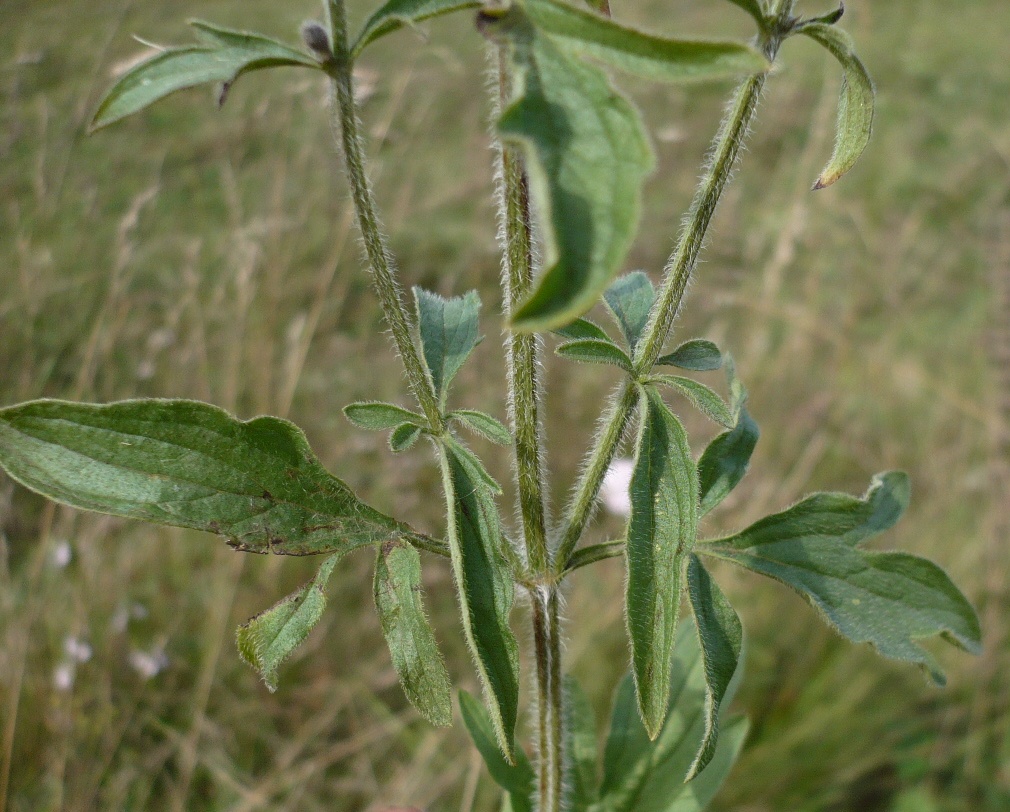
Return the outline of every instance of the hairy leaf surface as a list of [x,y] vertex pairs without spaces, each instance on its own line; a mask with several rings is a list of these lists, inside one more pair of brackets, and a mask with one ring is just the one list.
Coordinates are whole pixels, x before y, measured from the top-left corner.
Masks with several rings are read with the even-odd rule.
[[915,641],[938,635],[974,654],[980,650],[980,629],[975,611],[946,574],[932,562],[903,553],[876,552],[859,549],[859,543],[894,526],[909,502],[909,483],[905,473],[893,472],[875,476],[864,498],[838,493],[815,493],[786,511],[768,516],[735,535],[698,546],[696,552],[715,555],[781,581],[803,595],[835,629],[852,641],[871,643],[883,656],[919,664],[940,685],[945,679],[934,658]]
[[402,423],[410,423],[416,426],[425,425],[425,417],[390,403],[378,402],[355,402],[344,407],[343,411],[348,420],[356,426],[371,430],[382,430],[394,428]]
[[598,792],[597,765],[597,738],[594,712],[587,696],[575,678],[566,674],[564,678],[565,709],[567,714],[564,726],[567,749],[570,759],[570,767],[567,793],[571,812],[585,812],[597,800]]
[[15,480],[49,498],[82,509],[220,534],[237,550],[261,553],[304,555],[347,551],[396,538],[425,539],[407,526],[363,504],[345,483],[328,473],[313,454],[303,434],[295,425],[276,417],[260,417],[243,422],[212,405],[188,400],[137,400],[101,405],[39,400],[0,410],[0,462]]
[[422,429],[411,423],[402,423],[394,428],[389,437],[389,447],[395,453],[401,452],[413,446],[422,433]]
[[657,359],[656,364],[674,366],[684,369],[696,371],[709,371],[719,369],[723,362],[722,354],[715,343],[704,339],[692,339],[682,343],[671,353],[664,355]]
[[579,318],[566,325],[552,329],[552,332],[564,338],[573,340],[584,339],[596,339],[604,341],[612,341],[607,333],[600,327],[593,322],[587,319]]
[[681,376],[663,375],[655,375],[650,378],[651,382],[668,386],[676,390],[686,397],[694,406],[711,419],[724,426],[732,428],[736,423],[736,419],[729,407],[717,393],[709,387],[695,380]]
[[171,93],[206,83],[223,83],[227,88],[242,74],[255,70],[281,66],[321,67],[315,58],[262,35],[222,28],[205,22],[190,21],[204,45],[170,48],[135,66],[122,75],[104,96],[92,119],[91,130],[99,129],[143,109]]
[[655,298],[655,293],[651,280],[644,272],[637,271],[618,278],[604,293],[604,300],[627,343],[633,357],[635,349],[645,327]]
[[369,17],[351,49],[351,58],[355,58],[367,45],[385,35],[405,27],[413,26],[427,19],[465,9],[478,8],[482,3],[478,0],[389,0]]
[[556,354],[562,357],[581,362],[616,366],[628,372],[632,370],[632,361],[623,350],[608,340],[586,339],[580,339],[558,345],[555,350]]
[[462,719],[491,776],[498,785],[508,793],[513,812],[534,812],[531,798],[535,782],[534,770],[522,748],[516,748],[514,764],[507,762],[497,744],[494,727],[488,713],[478,700],[465,691],[459,691],[459,703]]
[[445,298],[415,286],[414,291],[423,356],[431,377],[436,395],[444,405],[452,380],[479,342],[478,323],[480,300],[476,290],[459,297]]
[[463,409],[451,412],[448,417],[458,421],[474,432],[499,445],[508,446],[512,444],[513,440],[511,433],[502,423],[492,416],[480,411]]

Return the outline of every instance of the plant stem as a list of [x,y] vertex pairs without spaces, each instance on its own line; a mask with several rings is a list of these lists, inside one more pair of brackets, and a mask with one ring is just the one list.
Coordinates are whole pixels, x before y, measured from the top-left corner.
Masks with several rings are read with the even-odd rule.
[[[637,380],[648,374],[662,350],[678,312],[719,201],[732,176],[768,74],[760,73],[747,78],[737,87],[712,143],[707,170],[697,188],[676,246],[664,269],[664,281],[636,352],[634,376]],[[589,455],[570,507],[555,560],[555,572],[562,574],[591,516],[606,472],[614,456],[636,404],[635,386],[630,380],[612,400],[608,417]],[[775,12],[774,24],[759,36],[759,46],[770,61],[774,60],[782,40],[795,0],[781,0]]]
[[444,433],[445,425],[437,399],[411,336],[411,320],[404,306],[389,252],[382,236],[373,196],[364,168],[364,159],[353,92],[352,64],[348,47],[346,13],[342,0],[329,0],[327,5],[334,58],[326,67],[331,78],[334,98],[332,106],[335,119],[334,128],[338,129],[359,226],[372,274],[373,282],[385,318],[404,366],[410,388],[422,409],[433,433]]
[[553,586],[541,586],[531,592],[537,682],[538,736],[538,762],[536,795],[538,812],[560,812],[563,798],[563,695],[561,682],[559,601],[557,589]]
[[[528,565],[532,574],[544,574],[549,568],[544,495],[544,477],[541,450],[543,446],[539,416],[540,385],[537,356],[538,348],[535,334],[508,333],[506,343],[510,419],[514,437],[515,468]],[[503,305],[505,320],[509,319],[514,306],[526,296],[533,282],[533,257],[530,212],[529,186],[521,156],[517,150],[498,141],[501,181],[499,209],[503,242]],[[505,106],[511,98],[511,83],[506,46],[498,46],[498,95],[496,108]]]

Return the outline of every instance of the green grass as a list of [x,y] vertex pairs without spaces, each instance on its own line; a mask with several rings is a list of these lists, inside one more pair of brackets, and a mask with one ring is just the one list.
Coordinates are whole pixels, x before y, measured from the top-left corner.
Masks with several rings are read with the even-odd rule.
[[[749,636],[748,678],[736,704],[753,718],[753,734],[717,808],[742,812],[997,812],[1010,806],[1010,701],[1007,689],[1006,476],[998,456],[1002,400],[987,352],[1002,318],[990,296],[1010,260],[1007,186],[1010,77],[1003,67],[1010,10],[1002,0],[893,2],[853,3],[846,20],[879,87],[875,140],[853,173],[827,192],[806,191],[829,153],[838,71],[810,42],[788,42],[737,179],[721,209],[678,334],[710,336],[735,354],[763,432],[749,477],[704,530],[733,529],[818,487],[863,491],[872,472],[901,466],[914,478],[913,507],[882,544],[932,557],[947,567],[983,614],[987,651],[978,659],[940,650],[951,684],[938,692],[919,674],[839,641],[792,594],[728,570],[717,571],[741,612]],[[209,91],[194,90],[88,139],[82,129],[116,63],[140,49],[128,36],[183,42],[188,14],[292,39],[315,5],[233,1],[105,4],[14,1],[0,36],[0,403],[47,395],[102,400],[136,396],[198,396],[246,415],[284,413],[304,427],[323,461],[380,508],[439,533],[437,473],[422,447],[393,459],[376,437],[353,430],[338,410],[360,398],[407,399],[363,271],[317,79],[292,72],[248,76],[218,112]],[[371,609],[369,555],[352,555],[334,577],[325,619],[269,694],[234,652],[233,628],[307,579],[311,562],[237,556],[209,536],[138,526],[55,508],[0,478],[0,758],[9,757],[9,810],[379,810],[401,803],[434,810],[494,809],[494,791],[471,754],[461,726],[433,731],[402,700]],[[460,377],[460,403],[504,417],[503,384],[485,374],[500,358],[496,248],[482,43],[466,16],[430,25],[427,44],[405,32],[376,45],[363,63],[364,121],[377,191],[404,280],[450,294],[478,287],[485,303],[485,341]],[[629,266],[656,273],[664,260],[728,88],[670,88],[628,84],[655,134],[659,169],[647,186],[645,223]],[[618,561],[578,572],[568,593],[568,666],[588,687],[601,717],[627,656],[621,613],[623,575]],[[570,485],[612,373],[547,359],[549,454],[558,504]],[[427,560],[427,600],[455,679],[473,690],[446,566]],[[659,29],[745,35],[749,20],[726,3],[676,1],[656,8]],[[78,664],[70,691],[55,686],[68,637],[89,641],[91,658]],[[130,662],[139,652],[166,654],[168,667],[146,680]],[[591,529],[595,538],[620,534],[620,521],[602,516]],[[501,454],[479,445],[499,479],[509,480]],[[698,446],[712,429],[688,414]],[[65,540],[74,554],[64,568],[52,562]]]

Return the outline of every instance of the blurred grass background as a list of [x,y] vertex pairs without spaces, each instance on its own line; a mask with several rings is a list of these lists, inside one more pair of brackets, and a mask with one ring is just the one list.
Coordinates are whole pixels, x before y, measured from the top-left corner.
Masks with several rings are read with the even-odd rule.
[[[788,42],[737,179],[722,207],[678,333],[711,337],[735,354],[763,433],[748,479],[704,530],[732,529],[820,487],[863,492],[872,472],[900,466],[912,474],[915,491],[910,513],[881,543],[936,559],[980,608],[987,643],[980,659],[939,647],[951,683],[938,692],[919,673],[837,640],[792,593],[729,570],[718,571],[749,632],[748,678],[736,704],[753,719],[748,747],[715,808],[743,812],[949,812],[1010,809],[1010,690],[1007,686],[1007,432],[1010,349],[1010,74],[1004,69],[1010,8],[1001,0],[955,5],[934,0],[854,0],[844,19],[879,86],[875,138],[859,166],[836,187],[814,195],[807,190],[830,151],[839,70],[807,40]],[[316,3],[214,0],[163,3],[6,0],[0,44],[0,404],[43,396],[107,401],[136,395],[209,399],[245,417],[272,411],[303,425],[322,460],[379,508],[439,533],[437,476],[423,446],[393,459],[380,438],[355,431],[338,411],[355,398],[407,400],[363,272],[318,79],[294,71],[257,74],[240,81],[219,113],[208,90],[191,91],[88,139],[84,123],[116,69],[141,49],[130,33],[159,42],[188,42],[187,15],[294,39]],[[330,610],[271,696],[233,650],[233,628],[308,578],[311,561],[236,555],[208,535],[139,526],[53,506],[0,478],[0,754],[9,810],[381,810],[400,803],[437,810],[493,809],[495,794],[460,728],[433,731],[400,696],[371,607],[371,558],[366,552],[346,559],[330,587]],[[461,376],[459,403],[504,417],[494,218],[482,42],[466,15],[382,40],[362,60],[363,115],[377,191],[404,282],[451,294],[478,287],[485,304],[483,345]],[[660,167],[648,184],[643,231],[628,264],[658,276],[729,86],[670,88],[627,82],[653,132]],[[611,690],[626,665],[620,563],[611,561],[577,573],[568,592],[568,667],[587,685],[603,725]],[[549,454],[557,503],[568,490],[612,374],[547,358]],[[725,2],[674,0],[617,12],[661,31],[747,36],[749,19]],[[474,688],[444,562],[427,559],[427,601],[456,680]],[[620,534],[620,518],[601,516],[591,530],[595,539]],[[507,456],[477,445],[504,482]],[[698,448],[713,430],[686,414]],[[371,5],[357,0],[351,15],[360,22]]]

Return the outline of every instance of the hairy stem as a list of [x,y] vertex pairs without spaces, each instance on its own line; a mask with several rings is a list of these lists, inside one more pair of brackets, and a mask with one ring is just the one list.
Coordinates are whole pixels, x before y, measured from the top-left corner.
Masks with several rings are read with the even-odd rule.
[[342,148],[358,221],[375,288],[383,313],[404,366],[410,388],[422,409],[432,431],[440,435],[445,428],[437,398],[429,381],[411,336],[411,320],[405,308],[390,256],[382,236],[373,195],[366,175],[353,90],[352,65],[348,48],[346,14],[342,0],[330,0],[327,6],[335,59],[326,66],[332,81],[334,100],[332,105]]
[[559,600],[557,589],[552,587],[537,587],[531,592],[537,684],[538,735],[537,744],[539,757],[538,762],[536,796],[538,812],[560,812],[563,800],[563,700],[561,683]]
[[[736,88],[712,144],[707,170],[697,188],[676,246],[664,269],[664,281],[635,354],[635,377],[640,378],[648,374],[662,350],[678,312],[719,201],[731,178],[751,124],[768,73],[760,73],[747,78]],[[635,407],[636,400],[633,382],[628,382],[611,403],[609,415],[589,455],[568,513],[555,562],[555,572],[562,574],[590,518],[604,478]],[[782,0],[776,8],[774,24],[760,35],[759,46],[770,61],[774,59],[785,33],[795,0]]]

